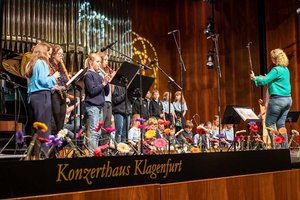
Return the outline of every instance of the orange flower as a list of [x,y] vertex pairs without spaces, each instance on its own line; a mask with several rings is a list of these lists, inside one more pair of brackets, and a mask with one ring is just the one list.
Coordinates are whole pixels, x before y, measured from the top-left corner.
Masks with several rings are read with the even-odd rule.
[[191,153],[200,153],[200,149],[197,147],[193,147],[190,149]]
[[278,132],[281,134],[287,133],[287,129],[284,127],[280,128],[279,128]]
[[166,128],[165,130],[164,128],[164,132],[167,136],[168,135],[171,133],[171,129],[170,128]]
[[48,130],[48,128],[46,124],[41,122],[34,122],[33,127],[34,128],[37,130],[39,130],[43,132],[47,132]]

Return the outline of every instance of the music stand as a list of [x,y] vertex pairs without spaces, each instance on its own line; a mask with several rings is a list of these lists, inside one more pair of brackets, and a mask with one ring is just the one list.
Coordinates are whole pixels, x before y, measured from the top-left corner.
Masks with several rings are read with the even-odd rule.
[[154,78],[137,74],[132,81],[128,88],[128,94],[129,94],[133,97],[137,97],[137,98],[141,97],[140,94],[140,78],[142,78],[142,98],[146,98],[145,97],[151,86],[153,84]]
[[[296,123],[298,121],[300,113],[299,111],[290,111],[287,115],[286,122],[288,122],[290,127],[290,133],[293,133],[292,132],[292,123]],[[300,145],[295,141],[294,141],[293,137],[290,138],[292,139],[289,143],[289,147],[290,147],[293,141],[298,145]],[[289,134],[291,135],[293,134],[291,134]]]
[[[128,88],[128,92],[131,96],[136,97],[139,99],[140,105],[140,116],[142,112],[142,98],[146,98],[145,97],[151,86],[153,84],[154,78],[137,74],[131,83]],[[142,154],[143,145],[142,140],[143,142],[143,133],[144,132],[140,131],[140,154]]]
[[[82,79],[86,72],[87,72],[88,68],[86,67],[87,68],[80,69],[66,84],[66,88],[69,89],[71,85],[72,86],[74,91],[74,106],[76,107],[77,99],[76,94],[76,88],[78,88],[80,92],[79,105],[80,103],[79,107],[81,108],[81,87],[77,87],[76,83],[81,79]],[[75,108],[73,111],[74,117],[74,133],[78,132],[77,131],[76,128],[77,126],[76,121],[77,109]],[[81,118],[81,116],[78,117],[80,117],[80,126],[82,125]],[[77,146],[77,141],[76,144]],[[81,113],[79,114],[81,115]]]
[[298,121],[300,114],[300,112],[298,111],[290,111],[287,115],[286,122],[290,122],[288,123],[294,122],[294,123]]
[[128,86],[129,86],[136,75],[139,69],[139,67],[138,66],[131,63],[125,61],[121,66],[116,72],[115,76],[113,78],[110,83],[114,85],[116,85],[128,88]]
[[[232,105],[227,105],[223,115],[222,122],[222,124],[233,124],[233,139],[232,143],[228,149],[228,152],[232,146],[233,144],[234,150],[235,151],[236,151],[235,138],[235,125],[240,123],[241,118],[234,108],[238,106]],[[221,134],[220,132],[219,134]]]
[[125,61],[121,66],[116,72],[115,76],[113,78],[110,83],[118,86],[125,87],[125,116],[126,134],[126,139],[128,136],[128,118],[126,114],[127,114],[128,95],[128,94],[127,90],[137,73],[139,69],[139,67],[138,66],[131,63]]

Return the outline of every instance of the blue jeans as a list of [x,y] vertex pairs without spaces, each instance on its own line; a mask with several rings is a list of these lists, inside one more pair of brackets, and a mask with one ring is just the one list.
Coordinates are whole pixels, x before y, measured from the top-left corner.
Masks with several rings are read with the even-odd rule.
[[88,146],[89,150],[91,150],[98,147],[99,143],[99,139],[101,135],[101,128],[97,133],[95,130],[98,126],[99,121],[102,121],[103,119],[103,110],[95,106],[86,106],[86,111],[87,119],[89,122],[90,137],[91,145],[88,142]]
[[[274,98],[271,96],[268,103],[266,117],[266,127],[269,127],[275,129],[275,124],[278,131],[281,128],[285,127],[285,123],[287,115],[291,107],[292,103],[292,98],[290,97],[276,97]],[[287,133],[283,133],[282,136],[286,139],[284,143],[283,144],[274,146],[274,139],[272,133],[271,135],[269,130],[269,135],[271,139],[272,147],[275,148],[288,148],[288,138]]]
[[122,114],[114,114],[115,121],[116,135],[115,134],[116,142],[118,143],[122,142],[126,142],[127,138],[126,137],[126,133],[129,127],[130,121],[130,116],[127,116],[127,120],[128,124],[126,129],[126,116]]

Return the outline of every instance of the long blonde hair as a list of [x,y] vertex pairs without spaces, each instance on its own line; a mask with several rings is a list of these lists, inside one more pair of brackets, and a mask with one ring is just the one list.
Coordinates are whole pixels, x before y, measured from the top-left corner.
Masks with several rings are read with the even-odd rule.
[[32,56],[29,62],[28,68],[25,74],[29,79],[32,75],[33,69],[35,64],[38,59],[45,61],[49,67],[49,61],[48,52],[50,51],[51,47],[49,44],[45,43],[40,43],[35,46],[33,51]]
[[273,63],[278,66],[283,66],[287,67],[289,65],[289,61],[286,55],[283,50],[278,48],[279,49],[275,49],[270,52],[270,53],[272,60]]

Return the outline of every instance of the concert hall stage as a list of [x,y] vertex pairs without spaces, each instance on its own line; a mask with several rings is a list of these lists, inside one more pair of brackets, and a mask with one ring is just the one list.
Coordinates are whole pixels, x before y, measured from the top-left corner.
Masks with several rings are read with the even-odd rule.
[[0,160],[0,198],[7,198],[49,194],[53,194],[110,188],[154,184],[163,184],[223,177],[287,170],[293,169],[289,150],[264,150],[262,151],[228,152],[185,154],[155,155],[127,156],[101,157],[62,159],[52,159],[37,161],[32,161]]

